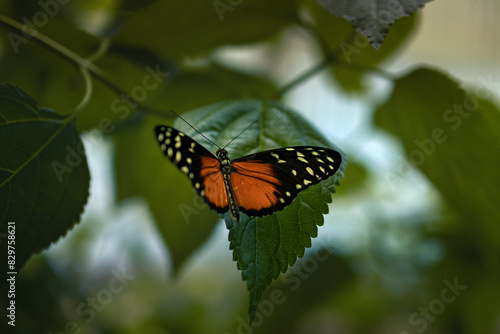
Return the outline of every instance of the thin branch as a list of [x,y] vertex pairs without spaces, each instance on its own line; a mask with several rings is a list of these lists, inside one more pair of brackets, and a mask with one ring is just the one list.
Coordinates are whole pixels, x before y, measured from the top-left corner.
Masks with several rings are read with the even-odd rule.
[[[55,41],[47,36],[28,26],[20,23],[4,15],[0,14],[0,24],[16,30],[22,33],[27,34],[42,45],[50,50],[54,51],[61,56],[81,68],[85,69],[97,79],[103,83],[120,96],[128,94],[126,92],[113,82],[113,78],[99,68],[90,61],[83,58],[74,52]],[[131,97],[129,99],[137,105],[137,110],[167,118],[173,118],[170,113],[166,113],[143,105]]]
[[[315,38],[321,50],[324,59],[319,63],[278,90],[273,96],[274,97],[279,99],[290,90],[331,65],[340,66],[353,71],[359,71],[372,72],[391,81],[396,79],[394,75],[388,72],[376,67],[368,65],[349,63],[340,60],[341,49],[338,48],[332,52],[329,47],[327,42],[315,26],[307,22],[300,21],[299,25],[312,34]],[[352,41],[357,33],[354,30],[350,37]]]

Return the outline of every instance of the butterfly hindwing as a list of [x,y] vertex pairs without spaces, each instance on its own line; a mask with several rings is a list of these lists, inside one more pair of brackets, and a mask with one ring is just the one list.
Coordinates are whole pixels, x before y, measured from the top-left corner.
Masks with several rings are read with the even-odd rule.
[[193,186],[197,192],[211,208],[220,213],[225,213],[228,209],[227,195],[224,184],[223,176],[220,170],[220,164],[218,159],[209,151],[190,137],[172,127],[162,125],[155,128],[156,136],[161,149],[168,158],[176,165],[179,170],[187,175],[191,181]]
[[312,146],[298,146],[265,151],[246,156],[232,161],[233,171],[231,175],[231,183],[233,187],[237,203],[241,211],[250,216],[261,216],[268,215],[281,210],[290,204],[297,197],[298,193],[334,175],[339,168],[343,157],[337,151],[325,148]]

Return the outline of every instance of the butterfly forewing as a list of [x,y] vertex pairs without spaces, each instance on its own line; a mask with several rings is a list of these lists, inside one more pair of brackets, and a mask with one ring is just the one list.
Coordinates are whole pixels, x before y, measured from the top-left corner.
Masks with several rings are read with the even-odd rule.
[[227,194],[225,189],[223,176],[220,169],[220,164],[217,158],[209,151],[190,137],[170,126],[156,126],[155,133],[161,149],[168,158],[176,165],[178,169],[189,177],[193,186],[197,192],[211,208],[220,213],[226,212],[228,208]]
[[231,176],[231,182],[239,208],[243,212],[250,216],[262,216],[271,214],[286,207],[297,197],[298,193],[334,175],[341,165],[342,157],[339,152],[326,148],[310,146],[298,146],[264,151],[233,160],[233,172]]

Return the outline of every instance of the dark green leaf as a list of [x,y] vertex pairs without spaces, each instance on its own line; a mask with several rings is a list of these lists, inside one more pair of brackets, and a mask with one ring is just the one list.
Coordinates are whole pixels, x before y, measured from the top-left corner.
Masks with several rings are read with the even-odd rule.
[[369,42],[375,49],[379,49],[383,42],[392,24],[402,17],[411,15],[415,10],[425,5],[429,0],[404,1],[404,2],[389,0],[354,0],[347,3],[339,0],[317,0],[318,3],[326,9],[329,13],[338,17],[344,17],[351,23],[356,30],[368,38]]
[[[226,224],[229,230],[230,247],[233,251],[233,257],[242,273],[243,279],[247,281],[247,286],[250,291],[250,318],[252,318],[262,294],[265,288],[300,257],[304,255],[305,248],[311,246],[311,238],[316,237],[318,232],[317,227],[323,224],[323,215],[328,213],[328,203],[331,203],[331,193],[335,191],[334,184],[339,184],[340,172],[333,177],[300,193],[296,200],[282,211],[262,218],[251,218],[243,215],[239,224],[235,224],[230,218],[226,217]],[[243,100],[241,101],[230,101],[206,107],[184,114],[185,118],[201,132],[207,135],[221,147],[225,145],[253,121],[258,120],[258,124],[249,128],[227,148],[233,158],[269,149],[297,145],[314,145],[326,147],[333,147],[305,119],[287,107],[276,102],[264,102],[253,100]],[[207,143],[191,131],[186,131],[200,142]],[[182,130],[189,126],[178,123]],[[341,169],[346,168],[344,159]]]
[[307,7],[314,21],[314,24],[325,41],[329,49],[334,51],[338,59],[330,66],[330,70],[337,82],[347,91],[360,91],[366,88],[363,81],[369,69],[380,63],[396,53],[408,38],[410,34],[414,29],[418,16],[414,15],[398,20],[391,29],[384,43],[378,51],[369,46],[369,42],[366,37],[354,31],[353,27],[344,19],[330,15],[314,1],[312,0],[306,2]]
[[[396,135],[401,139],[408,154],[405,164],[410,167],[420,169],[439,190],[448,204],[458,216],[470,223],[474,222],[474,229],[484,242],[489,239],[492,244],[497,244],[500,234],[498,224],[500,220],[499,193],[500,176],[498,172],[500,165],[500,135],[497,127],[500,122],[500,112],[494,105],[483,98],[491,95],[483,85],[474,89],[474,95],[467,95],[456,82],[439,72],[427,69],[417,69],[396,81],[394,90],[389,100],[376,111],[376,124]],[[393,183],[404,180],[405,174],[391,179]]]
[[296,21],[296,9],[294,3],[286,0],[282,0],[271,2],[263,0],[249,1],[235,1],[217,0],[213,1],[195,0],[181,1],[165,0],[156,2],[137,14],[127,21],[114,40],[115,43],[138,46],[153,50],[162,57],[181,59],[186,56],[209,51],[223,45],[253,43],[257,42],[274,35],[287,25]]
[[[38,108],[34,99],[22,90],[11,85],[1,84],[0,89],[0,171],[0,233],[7,233],[7,222],[15,222],[16,269],[20,269],[30,255],[45,248],[58,239],[79,220],[88,196],[89,174],[84,148],[77,131],[72,117],[59,115],[48,109]],[[7,271],[7,264],[4,260],[1,269],[3,276]]]

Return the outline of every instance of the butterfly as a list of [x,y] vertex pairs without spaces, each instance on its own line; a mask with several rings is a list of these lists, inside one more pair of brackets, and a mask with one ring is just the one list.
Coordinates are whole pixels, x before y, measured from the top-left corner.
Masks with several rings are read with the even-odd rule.
[[251,217],[260,217],[280,211],[290,204],[297,197],[298,193],[328,178],[336,173],[342,163],[342,156],[339,152],[327,148],[312,146],[298,146],[274,149],[260,152],[232,160],[228,157],[228,151],[223,148],[219,148],[215,155],[186,134],[172,127],[164,125],[158,125],[155,129],[157,139],[163,153],[176,165],[179,170],[188,176],[197,192],[212,209],[221,214],[229,212],[231,218],[238,223],[240,219],[240,211]]

